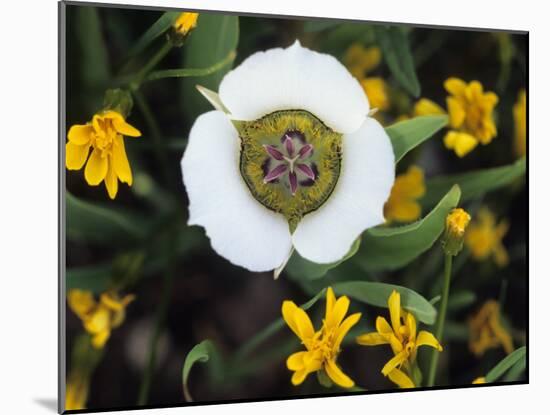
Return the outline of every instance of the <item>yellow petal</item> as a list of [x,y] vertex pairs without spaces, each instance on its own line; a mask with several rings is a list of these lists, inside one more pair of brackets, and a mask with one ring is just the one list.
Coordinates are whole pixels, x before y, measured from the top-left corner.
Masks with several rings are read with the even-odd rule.
[[131,186],[133,181],[131,169],[128,161],[125,149],[124,141],[121,136],[117,136],[114,141],[113,150],[112,160],[114,165],[115,172],[122,182],[124,182]]
[[409,334],[409,338],[414,341],[416,337],[416,322],[415,318],[412,313],[407,313],[405,320],[406,326]]
[[346,318],[338,328],[335,333],[335,338],[333,344],[333,349],[336,353],[339,350],[341,343],[346,335],[349,331],[359,320],[361,316],[361,313],[354,313]]
[[68,304],[71,309],[80,319],[84,319],[94,308],[96,306],[96,302],[93,296],[92,292],[78,289],[70,289],[67,295]]
[[378,333],[383,334],[392,334],[393,332],[392,328],[384,317],[378,316],[376,320],[376,329]]
[[106,330],[109,330],[110,324],[110,313],[108,309],[104,307],[100,306],[95,311],[91,316],[84,321],[84,326],[87,331],[92,334],[97,334]]
[[324,368],[327,374],[332,381],[339,386],[343,388],[350,388],[354,386],[353,380],[346,375],[336,364],[335,360],[328,360],[325,364]]
[[126,122],[121,114],[114,111],[109,111],[103,115],[105,116],[103,117],[112,119],[113,126],[118,133],[124,135],[124,136],[137,137],[141,136],[141,132]]
[[347,312],[349,307],[350,301],[347,296],[343,296],[338,298],[331,311],[326,317],[325,323],[329,329],[330,328],[339,326],[345,316]]
[[360,82],[372,108],[376,108],[382,111],[388,110],[390,106],[390,102],[388,94],[388,88],[385,82],[382,78],[376,77],[370,77],[364,79]]
[[413,111],[414,116],[435,115],[439,115],[446,114],[445,110],[435,102],[430,100],[426,98],[421,98],[415,105]]
[[466,88],[466,83],[462,80],[458,78],[452,77],[451,77],[444,82],[444,88],[451,94],[457,96],[459,96],[463,94]]
[[356,338],[356,342],[361,345],[370,346],[374,346],[379,345],[388,344],[387,336],[379,334],[380,333],[374,332],[373,333],[369,333],[361,335]]
[[484,377],[479,377],[475,379],[472,382],[472,384],[485,384],[486,382],[486,378]]
[[389,371],[388,377],[390,380],[401,388],[414,388],[415,386],[414,382],[402,371],[398,369],[393,369],[390,373]]
[[304,360],[303,362],[304,357],[307,352],[305,351],[302,351],[294,353],[287,358],[286,364],[288,369],[294,371],[299,371],[304,369],[305,367]]
[[399,200],[387,206],[385,210],[385,217],[387,220],[403,222],[411,222],[417,220],[421,215],[421,207],[419,203],[413,200]]
[[314,330],[311,321],[305,311],[298,307],[291,301],[283,301],[282,311],[283,317],[287,324],[302,341],[309,339],[314,336]]
[[91,140],[91,135],[94,131],[92,126],[88,124],[83,125],[75,125],[71,126],[67,135],[69,142],[70,142],[76,145],[82,145],[89,144]]
[[494,248],[493,254],[494,256],[495,263],[501,268],[506,266],[509,262],[509,257],[507,252],[505,248],[502,244],[503,243],[497,243]]
[[408,353],[407,355],[407,353],[404,349],[403,351],[394,356],[393,358],[388,361],[381,371],[384,376],[388,376],[389,373],[400,365],[407,360]]
[[388,302],[388,306],[390,314],[390,318],[392,325],[394,333],[399,337],[400,337],[399,331],[400,332],[401,323],[400,314],[401,316],[400,294],[395,290],[393,290],[389,297]]
[[441,352],[443,349],[439,342],[438,341],[433,334],[426,331],[420,331],[416,340],[416,348],[420,347],[421,346],[428,346],[432,347]]
[[470,134],[453,131],[449,131],[444,138],[444,142],[447,149],[453,149],[458,157],[463,157],[470,152],[476,147],[478,143],[475,137],[471,136]]
[[105,184],[108,194],[111,199],[115,198],[118,191],[118,179],[116,173],[115,174],[113,163],[109,163],[107,174],[105,178]]
[[400,352],[404,350],[403,344],[393,333],[387,336],[391,347],[394,354],[396,355],[400,353]]
[[103,348],[107,341],[110,336],[110,330],[105,330],[100,332],[92,337],[92,345],[94,348],[99,349]]
[[292,384],[295,386],[300,385],[306,378],[308,374],[308,372],[304,369],[305,370],[297,371],[293,374],[293,375],[291,379]]
[[89,152],[90,144],[80,145],[75,144],[72,142],[66,142],[66,165],[67,169],[72,170],[78,170],[82,168],[88,156]]
[[86,166],[85,171],[85,178],[89,185],[95,186],[99,184],[105,177],[107,173],[108,167],[108,158],[101,155],[101,151],[94,149]]
[[449,125],[453,128],[460,128],[462,125],[466,117],[466,113],[463,106],[459,100],[453,97],[447,97],[447,105],[449,116]]

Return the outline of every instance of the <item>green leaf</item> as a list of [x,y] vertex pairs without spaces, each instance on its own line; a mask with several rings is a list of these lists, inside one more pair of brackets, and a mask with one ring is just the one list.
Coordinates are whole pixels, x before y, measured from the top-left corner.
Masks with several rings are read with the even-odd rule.
[[75,7],[76,18],[75,23],[79,47],[79,53],[81,53],[79,64],[82,69],[83,81],[87,88],[95,88],[100,85],[104,85],[108,80],[110,76],[108,57],[107,51],[103,37],[101,23],[98,12],[99,8],[89,6]]
[[448,116],[444,115],[430,115],[428,116],[421,116],[394,124],[385,129],[391,140],[394,151],[396,164],[400,160],[410,151],[425,141],[448,124]]
[[517,363],[521,361],[526,359],[526,347],[524,346],[517,349],[513,352],[500,361],[486,376],[486,382],[491,383],[496,381],[502,376],[513,366]]
[[488,192],[504,187],[525,174],[526,166],[526,162],[525,158],[521,158],[512,164],[500,167],[473,171],[461,174],[449,176],[441,176],[428,180],[426,184],[427,192],[421,201],[424,207],[430,207],[434,205],[449,188],[455,184],[459,185],[461,189],[463,202],[479,197]]
[[147,76],[146,81],[151,81],[160,79],[171,78],[194,77],[204,77],[215,73],[233,62],[236,56],[236,52],[232,49],[226,57],[213,65],[205,68],[195,68],[175,69],[161,70],[153,72]]
[[[184,58],[185,67],[196,68],[205,68],[214,65],[228,56],[233,51],[237,49],[239,37],[239,21],[237,16],[205,13],[201,13],[197,26],[184,47],[185,51]],[[197,80],[187,80],[183,81],[182,100],[187,115],[192,122],[198,115],[210,109],[210,105],[195,88]],[[218,91],[219,84],[224,75],[231,69],[231,65],[226,65],[220,70],[201,79],[199,84],[213,91]]]
[[371,305],[379,307],[387,307],[388,299],[393,290],[399,291],[401,298],[401,306],[408,311],[413,313],[419,321],[430,325],[435,323],[437,313],[436,310],[430,302],[418,293],[408,288],[396,285],[376,282],[356,281],[350,281],[333,285],[333,290],[340,295],[346,295],[358,301]]
[[312,262],[305,259],[298,254],[295,250],[291,258],[285,268],[285,271],[292,275],[293,279],[306,279],[311,280],[323,277],[330,269],[334,268],[355,255],[357,252],[361,243],[361,238],[357,238],[352,245],[347,255],[340,260],[336,262],[328,264],[321,264]]
[[133,243],[143,240],[147,234],[148,222],[144,219],[130,212],[123,211],[79,199],[68,192],[66,194],[66,234],[68,239],[90,242],[108,243],[114,245],[122,243]]
[[370,229],[363,234],[362,242],[359,250],[352,260],[368,271],[391,270],[403,267],[429,249],[439,237],[445,226],[445,219],[450,210],[458,205],[461,194],[459,186],[453,186],[449,192],[444,196],[436,207],[427,215],[423,219],[408,225],[396,227],[379,227]]
[[96,294],[99,294],[106,290],[112,276],[112,267],[110,263],[109,264],[105,264],[82,267],[72,268],[67,269],[66,274],[66,290],[75,289],[89,290]]
[[415,97],[419,97],[421,92],[420,85],[416,75],[414,62],[405,31],[401,27],[393,26],[389,26],[375,25],[374,28],[376,37],[384,59],[395,78],[407,91]]
[[448,302],[448,311],[456,311],[467,307],[471,305],[475,302],[477,298],[476,294],[472,291],[466,290],[451,292]]
[[169,29],[178,17],[181,12],[170,11],[162,14],[137,41],[127,54],[126,60],[141,53],[156,39]]
[[518,361],[510,368],[506,374],[503,379],[503,381],[507,382],[511,382],[518,381],[524,372],[526,368],[526,359],[524,358]]
[[205,340],[194,346],[187,355],[184,362],[182,373],[183,390],[186,401],[191,402],[193,401],[188,388],[188,380],[191,369],[198,362],[205,363],[218,354],[216,348],[211,340]]
[[308,33],[322,31],[327,29],[332,28],[342,23],[341,21],[335,20],[311,20],[305,22],[304,27],[304,32]]

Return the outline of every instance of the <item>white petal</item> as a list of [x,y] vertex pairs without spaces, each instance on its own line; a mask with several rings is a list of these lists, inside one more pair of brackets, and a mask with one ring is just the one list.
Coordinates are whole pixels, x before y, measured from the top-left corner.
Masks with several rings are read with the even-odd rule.
[[327,263],[338,261],[346,255],[354,241],[364,230],[384,222],[383,207],[389,196],[395,178],[394,155],[390,140],[383,128],[375,119],[368,118],[358,131],[343,137],[342,170],[333,194],[320,209],[305,216],[299,224],[293,235],[293,245],[301,256],[314,262]]
[[287,257],[291,249],[291,240],[288,224],[284,217],[269,210],[254,199],[240,175],[239,166],[240,143],[237,132],[225,114],[219,111],[213,111],[201,115],[195,122],[190,133],[188,145],[182,160],[183,181],[189,198],[189,225],[199,225],[204,227],[214,250],[232,263],[256,272],[273,270],[279,266]]
[[345,67],[332,56],[315,52],[302,47],[297,40],[293,45],[285,49],[277,48],[253,54],[240,65],[225,76],[220,85],[219,96],[232,115],[233,120],[254,120],[277,110],[292,109],[304,109],[315,115],[336,132],[349,133],[356,131],[362,124],[369,111],[368,99],[358,81],[349,73]]

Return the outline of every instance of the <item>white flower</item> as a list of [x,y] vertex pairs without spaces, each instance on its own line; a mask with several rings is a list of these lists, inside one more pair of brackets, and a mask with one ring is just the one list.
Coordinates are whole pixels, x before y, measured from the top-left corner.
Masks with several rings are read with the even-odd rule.
[[334,57],[304,48],[297,42],[285,49],[277,48],[254,54],[225,76],[220,85],[219,95],[205,89],[201,91],[217,109],[199,116],[191,129],[188,146],[182,160],[183,179],[189,198],[189,225],[203,225],[215,251],[233,263],[257,272],[276,269],[285,264],[294,249],[303,257],[316,263],[332,263],[344,257],[357,237],[366,229],[384,223],[383,208],[394,181],[394,157],[391,142],[381,125],[369,115],[369,103],[360,85]]

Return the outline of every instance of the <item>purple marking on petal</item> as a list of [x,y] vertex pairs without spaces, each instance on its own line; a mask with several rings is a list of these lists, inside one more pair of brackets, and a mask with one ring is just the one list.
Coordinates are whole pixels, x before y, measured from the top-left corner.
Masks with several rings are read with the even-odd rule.
[[287,165],[285,164],[280,164],[273,169],[266,175],[264,179],[264,183],[267,183],[272,181],[278,178],[283,174],[285,173],[287,169]]
[[294,153],[294,144],[292,138],[287,134],[286,133],[284,144],[289,157],[293,157]]
[[297,177],[295,172],[289,172],[289,180],[292,194],[293,196],[296,192],[298,186]]
[[311,168],[308,165],[304,164],[297,164],[296,167],[311,180],[315,180],[315,174]]
[[313,145],[309,144],[305,144],[299,151],[299,157],[300,159],[304,159],[308,157],[312,154],[313,149]]
[[283,160],[284,156],[282,153],[273,146],[269,145],[264,145],[263,147],[270,156],[277,160]]

